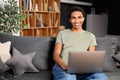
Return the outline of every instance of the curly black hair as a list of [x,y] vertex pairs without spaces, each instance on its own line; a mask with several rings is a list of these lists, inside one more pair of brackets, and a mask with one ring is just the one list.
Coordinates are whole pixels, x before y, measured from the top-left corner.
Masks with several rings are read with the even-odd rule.
[[81,7],[76,6],[72,7],[70,11],[68,16],[70,20],[71,16],[71,13],[75,11],[79,11],[82,12],[83,16],[84,17],[85,17],[85,13],[83,9]]

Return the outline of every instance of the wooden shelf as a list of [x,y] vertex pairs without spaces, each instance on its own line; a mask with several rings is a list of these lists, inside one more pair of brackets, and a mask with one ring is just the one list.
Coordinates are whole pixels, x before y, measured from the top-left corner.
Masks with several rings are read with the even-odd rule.
[[26,24],[30,27],[27,29],[21,29],[21,36],[28,36],[26,35],[31,36],[55,36],[58,32],[60,30],[59,26],[60,28],[60,0],[25,0],[27,1],[23,0],[19,0],[19,5],[23,8],[22,12],[23,10],[23,13],[27,15],[26,19],[22,21],[22,24]]

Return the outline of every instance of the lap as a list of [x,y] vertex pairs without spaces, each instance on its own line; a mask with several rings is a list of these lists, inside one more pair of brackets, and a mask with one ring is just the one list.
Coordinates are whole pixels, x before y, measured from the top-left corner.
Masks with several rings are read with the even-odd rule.
[[107,76],[103,73],[90,73],[88,74],[78,74],[77,76],[77,80],[108,80]]
[[70,74],[63,70],[57,65],[55,63],[55,67],[54,65],[53,70],[54,80],[77,80],[76,77],[76,75],[74,74]]
[[108,80],[106,75],[103,73],[95,73],[83,74],[79,74],[75,75],[77,74],[72,74],[68,73],[60,68],[56,63],[55,66],[54,65],[53,70],[54,80]]

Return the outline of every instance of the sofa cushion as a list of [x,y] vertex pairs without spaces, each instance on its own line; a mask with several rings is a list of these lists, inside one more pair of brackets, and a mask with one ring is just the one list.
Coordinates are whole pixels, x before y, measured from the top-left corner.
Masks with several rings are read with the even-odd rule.
[[7,65],[11,67],[9,68],[12,68],[14,73],[14,77],[18,77],[22,75],[26,72],[38,72],[40,71],[36,69],[32,63],[32,61],[36,53],[37,52],[33,52],[26,54],[24,54],[20,52],[15,48],[13,50],[13,54],[11,59],[6,62]]
[[49,60],[48,61],[49,56],[50,52],[49,54],[50,46],[50,38],[44,37],[42,38],[41,36],[41,40],[40,38],[38,44],[37,42],[38,47],[36,46],[38,52],[35,57],[33,61],[33,64],[40,70],[47,70],[49,67],[48,63],[50,62],[48,62]]
[[0,56],[3,62],[4,63],[11,58],[10,49],[11,43],[12,42],[8,41],[3,43],[0,42]]
[[46,71],[41,71],[37,73],[26,73],[24,74],[20,77],[14,77],[12,73],[10,71],[6,71],[5,73],[5,77],[9,79],[10,80],[53,80],[52,77],[52,71],[50,70],[44,70]]
[[[40,37],[24,36],[20,36],[6,35],[0,34],[0,41],[3,42],[7,41],[11,41],[11,51],[12,53],[12,48],[15,47],[22,53],[24,54],[28,53],[33,52],[35,51],[36,53],[35,57],[33,61],[33,63],[37,69],[42,70],[47,70],[52,67],[50,67],[50,66],[52,62],[52,60],[50,58],[52,57],[52,49],[50,49],[54,47],[51,47],[51,41],[52,41],[54,40],[50,38],[52,37]],[[49,57],[50,55],[51,57]]]
[[96,50],[105,50],[106,52],[106,56],[104,66],[104,71],[116,71],[117,69],[115,65],[115,63],[112,57],[112,55],[114,55],[116,51],[117,43],[117,39],[116,38],[104,37],[98,37],[96,39],[97,41],[97,45]]
[[106,72],[104,73],[108,76],[108,80],[120,80],[120,71],[115,71],[113,72]]

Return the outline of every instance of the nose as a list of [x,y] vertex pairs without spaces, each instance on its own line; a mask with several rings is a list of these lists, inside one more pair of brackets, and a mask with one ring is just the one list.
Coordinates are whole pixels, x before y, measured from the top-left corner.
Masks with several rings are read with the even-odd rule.
[[78,17],[77,19],[76,17],[75,22],[78,23],[79,21]]

